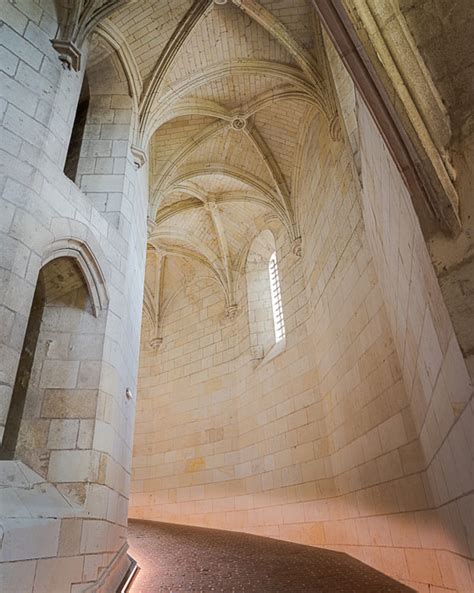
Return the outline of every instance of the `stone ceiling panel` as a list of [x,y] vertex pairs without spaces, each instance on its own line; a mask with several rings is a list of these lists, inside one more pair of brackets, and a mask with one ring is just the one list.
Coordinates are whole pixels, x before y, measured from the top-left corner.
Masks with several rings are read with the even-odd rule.
[[180,117],[166,123],[157,130],[152,139],[151,148],[152,173],[156,175],[168,165],[174,153],[178,152],[181,147],[192,137],[197,134],[206,126],[214,122],[213,118],[194,115],[184,117]]
[[248,137],[245,132],[232,130],[230,127],[226,127],[222,132],[208,140],[194,150],[190,155],[189,159],[191,162],[202,163],[204,167],[207,163],[223,163],[238,168],[246,173],[271,184],[272,180],[265,163]]
[[111,20],[122,32],[133,53],[140,70],[142,78],[146,80],[150,75],[161,52],[172,36],[178,24],[192,4],[192,0],[143,0],[131,4],[127,4],[112,15]]
[[292,34],[297,39],[298,39],[303,47],[309,50],[314,47],[314,12],[308,0],[292,0],[290,3],[286,0],[260,0],[260,4],[272,13]]
[[219,209],[226,231],[227,241],[232,257],[233,262],[235,262],[242,249],[249,245],[254,237],[259,231],[264,219],[265,214],[268,210],[261,206],[250,203],[235,203],[227,204],[219,204]]
[[164,86],[177,80],[181,80],[207,67],[223,62],[231,62],[241,59],[266,60],[284,64],[294,65],[294,60],[281,44],[252,19],[229,1],[226,5],[220,6],[215,5],[197,25],[187,41],[186,41],[168,74]]
[[[171,60],[162,60],[162,71],[154,73],[152,85],[145,85],[146,127],[145,136],[155,130],[151,142],[150,192],[151,198],[150,214],[157,223],[151,239],[178,259],[185,258],[213,275],[224,288],[228,305],[234,301],[234,266],[242,267],[242,259],[253,239],[268,223],[268,214],[278,217],[295,241],[298,231],[291,203],[291,191],[301,125],[310,101],[319,101],[317,62],[313,54],[315,27],[307,0],[266,0],[239,7],[230,1],[220,6],[212,2],[181,36],[175,33],[176,51]],[[182,1],[179,5],[182,15],[189,6]],[[157,44],[156,64],[161,61]],[[165,3],[159,8],[167,14]],[[129,23],[125,37],[133,27]]]
[[193,96],[203,99],[216,101],[230,110],[240,110],[244,111],[243,107],[252,102],[254,98],[274,90],[284,84],[283,80],[270,74],[260,73],[244,73],[232,75],[224,76],[216,80],[211,81],[200,87],[193,92]]
[[252,192],[252,188],[245,183],[233,177],[231,177],[222,173],[207,174],[203,167],[203,171],[196,175],[193,180],[195,182],[203,189],[203,192],[209,192],[217,195],[226,193],[227,192]]
[[180,229],[180,231],[191,236],[195,237],[209,247],[216,253],[218,253],[218,243],[215,229],[209,214],[203,206],[199,208],[195,209],[178,214],[173,218],[173,225]]
[[258,112],[255,116],[255,124],[275,158],[283,174],[288,187],[291,188],[294,171],[299,138],[300,125],[304,116],[308,109],[308,104],[304,102],[292,100],[290,101],[282,101],[275,105],[271,105],[267,108]]

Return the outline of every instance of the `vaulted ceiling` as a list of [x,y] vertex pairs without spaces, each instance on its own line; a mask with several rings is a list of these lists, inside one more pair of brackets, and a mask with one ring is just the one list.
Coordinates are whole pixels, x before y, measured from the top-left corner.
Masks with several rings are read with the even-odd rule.
[[221,287],[229,311],[235,311],[236,287],[244,269],[248,250],[253,239],[273,220],[279,221],[298,250],[300,242],[296,215],[299,142],[309,114],[323,112],[335,137],[338,130],[335,106],[327,81],[318,22],[309,0],[144,0],[126,3],[99,26],[98,33],[118,46],[135,94],[139,116],[134,143],[148,153],[150,198],[149,217],[149,259],[144,310],[158,334],[163,312],[179,290],[197,274],[212,277]]

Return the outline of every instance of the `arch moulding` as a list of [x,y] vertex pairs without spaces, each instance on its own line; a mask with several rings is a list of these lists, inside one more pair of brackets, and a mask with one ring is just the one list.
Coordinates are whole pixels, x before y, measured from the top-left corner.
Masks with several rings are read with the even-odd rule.
[[80,269],[87,287],[91,300],[94,314],[97,318],[103,310],[107,308],[108,304],[108,296],[105,278],[99,262],[86,242],[76,238],[63,238],[55,241],[46,249],[41,262],[41,267],[56,259],[63,257],[72,258],[76,262]]

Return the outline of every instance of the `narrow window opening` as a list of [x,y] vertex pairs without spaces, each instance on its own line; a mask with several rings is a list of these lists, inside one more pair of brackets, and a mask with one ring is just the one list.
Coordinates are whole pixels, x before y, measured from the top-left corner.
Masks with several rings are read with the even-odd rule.
[[274,325],[275,338],[275,342],[279,342],[285,338],[285,328],[283,314],[280,283],[276,256],[276,252],[273,252],[269,261],[269,272],[271,295],[272,308]]
[[87,75],[85,75],[82,85],[79,99],[69,145],[64,167],[64,172],[66,176],[74,182],[76,181],[81,151],[89,106],[89,87],[87,79]]

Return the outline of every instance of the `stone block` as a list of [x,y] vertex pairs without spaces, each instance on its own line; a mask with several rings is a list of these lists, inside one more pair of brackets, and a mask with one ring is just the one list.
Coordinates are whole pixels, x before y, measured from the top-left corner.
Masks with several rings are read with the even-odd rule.
[[79,370],[79,361],[52,360],[46,359],[43,364],[40,381],[40,387],[48,389],[66,389],[75,387]]
[[92,553],[105,552],[109,551],[108,540],[108,535],[109,525],[106,521],[90,520],[85,520],[83,524],[81,543],[81,552],[90,554]]
[[93,481],[97,479],[98,467],[98,458],[90,451],[79,451],[81,450],[69,451],[65,450],[63,451],[52,451],[48,471],[48,481],[55,483],[69,483],[76,482]]
[[29,511],[24,505],[15,490],[11,488],[0,488],[0,507],[2,511],[2,517],[11,518],[29,517],[30,515]]
[[79,420],[53,419],[50,424],[48,440],[47,445],[49,449],[75,449],[78,435],[79,425]]
[[84,560],[82,556],[75,556],[76,557],[42,559],[38,561],[34,583],[33,593],[49,593],[63,591],[65,592],[70,590],[72,583],[76,583],[82,579],[83,566]]
[[[2,27],[2,43],[5,47],[13,49],[16,56],[36,70],[38,70],[44,55],[31,43],[23,37],[22,33],[28,21],[26,17],[13,7],[11,3],[7,2],[4,6],[4,10],[2,16],[5,19],[7,26]],[[9,16],[11,20],[8,20]]]
[[73,518],[75,519],[62,519],[61,524],[59,539],[58,556],[72,556],[79,555],[83,520]]
[[58,547],[60,522],[59,520],[51,519],[29,519],[3,519],[1,523],[3,530],[3,543],[0,553],[0,562],[9,561],[26,560],[56,556]]
[[21,590],[21,593],[32,593],[34,578],[36,567],[36,561],[32,560],[27,561],[7,562],[0,564],[0,579],[1,589],[3,593],[17,593]]
[[96,409],[97,395],[97,391],[78,389],[74,390],[58,389],[46,389],[44,396],[41,412],[42,417],[47,418],[94,418]]
[[92,447],[94,428],[94,420],[84,420],[84,419],[80,421],[79,431],[77,439],[77,448],[82,449],[88,449]]

